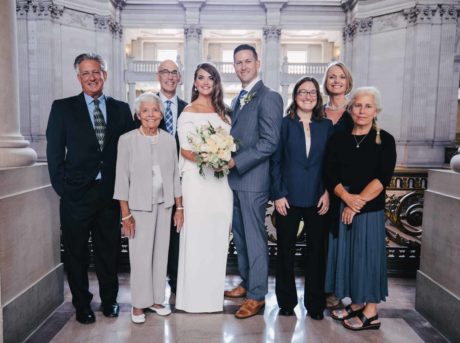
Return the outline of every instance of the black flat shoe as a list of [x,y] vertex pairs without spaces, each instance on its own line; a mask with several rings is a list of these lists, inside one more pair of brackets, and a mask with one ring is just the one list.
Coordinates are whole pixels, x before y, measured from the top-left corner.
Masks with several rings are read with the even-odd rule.
[[279,315],[284,316],[294,316],[295,314],[293,309],[289,308],[280,308],[280,309],[278,313]]
[[307,314],[309,316],[313,319],[316,320],[321,320],[325,317],[324,316],[323,312],[308,311]]
[[108,305],[102,305],[102,308],[104,316],[112,318],[114,317],[118,317],[119,313],[119,304],[115,302],[115,303]]
[[82,310],[77,310],[76,313],[76,319],[79,323],[84,324],[91,324],[95,322],[95,316],[94,312],[90,309],[84,309]]

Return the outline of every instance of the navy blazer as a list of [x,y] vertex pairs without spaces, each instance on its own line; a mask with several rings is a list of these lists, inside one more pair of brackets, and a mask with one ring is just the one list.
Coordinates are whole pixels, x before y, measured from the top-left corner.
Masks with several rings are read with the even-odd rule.
[[318,201],[324,191],[322,170],[325,153],[328,140],[333,132],[332,122],[328,119],[324,119],[320,121],[313,121],[310,123],[311,143],[309,154],[307,159],[304,128],[298,117],[292,118],[287,116],[283,118],[280,143],[274,155],[272,156],[270,165],[271,187],[271,199],[275,200],[286,197],[290,205],[301,207],[307,207],[316,206]]

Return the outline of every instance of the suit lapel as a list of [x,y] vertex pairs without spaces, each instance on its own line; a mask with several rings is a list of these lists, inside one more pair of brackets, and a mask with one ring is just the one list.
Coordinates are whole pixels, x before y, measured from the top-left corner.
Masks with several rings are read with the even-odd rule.
[[248,94],[256,94],[256,95],[251,101],[251,102],[246,104],[241,108],[241,104],[239,107],[238,104],[238,95],[234,100],[234,109],[232,117],[232,125],[235,125],[240,115],[245,113],[248,111],[247,109],[250,103],[253,101],[258,101],[256,100],[257,94],[261,93],[260,92],[260,90],[263,86],[263,84],[262,80],[259,80],[254,86]]
[[85,99],[83,92],[77,97],[76,109],[75,113],[80,119],[83,123],[83,128],[87,131],[88,135],[95,143],[95,144],[99,146],[93,124],[92,125],[91,117],[89,117],[93,114],[90,114]]
[[114,102],[112,98],[107,96],[106,97],[106,109],[107,113],[106,132],[104,140],[104,148],[106,147],[112,136],[114,129],[116,114],[116,107]]

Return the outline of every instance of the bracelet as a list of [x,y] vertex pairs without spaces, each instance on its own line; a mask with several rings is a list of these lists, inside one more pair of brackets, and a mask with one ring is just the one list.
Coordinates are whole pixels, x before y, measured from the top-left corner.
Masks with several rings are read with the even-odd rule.
[[184,207],[176,207],[176,210],[184,210]]
[[123,221],[124,221],[132,217],[134,215],[130,214],[126,216],[121,218],[122,220]]

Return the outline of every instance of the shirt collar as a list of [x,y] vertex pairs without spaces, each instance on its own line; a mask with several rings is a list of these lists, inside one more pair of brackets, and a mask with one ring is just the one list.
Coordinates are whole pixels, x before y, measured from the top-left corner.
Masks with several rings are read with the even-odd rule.
[[253,81],[244,88],[242,88],[248,92],[247,94],[249,94],[254,86],[259,80],[260,82],[260,78],[258,77],[256,77]]
[[163,104],[164,103],[169,100],[172,104],[177,106],[178,101],[177,99],[177,95],[175,95],[170,99],[168,99],[160,90],[159,94],[160,100],[161,100]]
[[[90,96],[83,92],[86,104],[88,105],[92,104],[94,100],[93,97]],[[100,94],[102,95],[98,98],[100,100],[98,101],[106,102],[106,98],[104,94]]]

